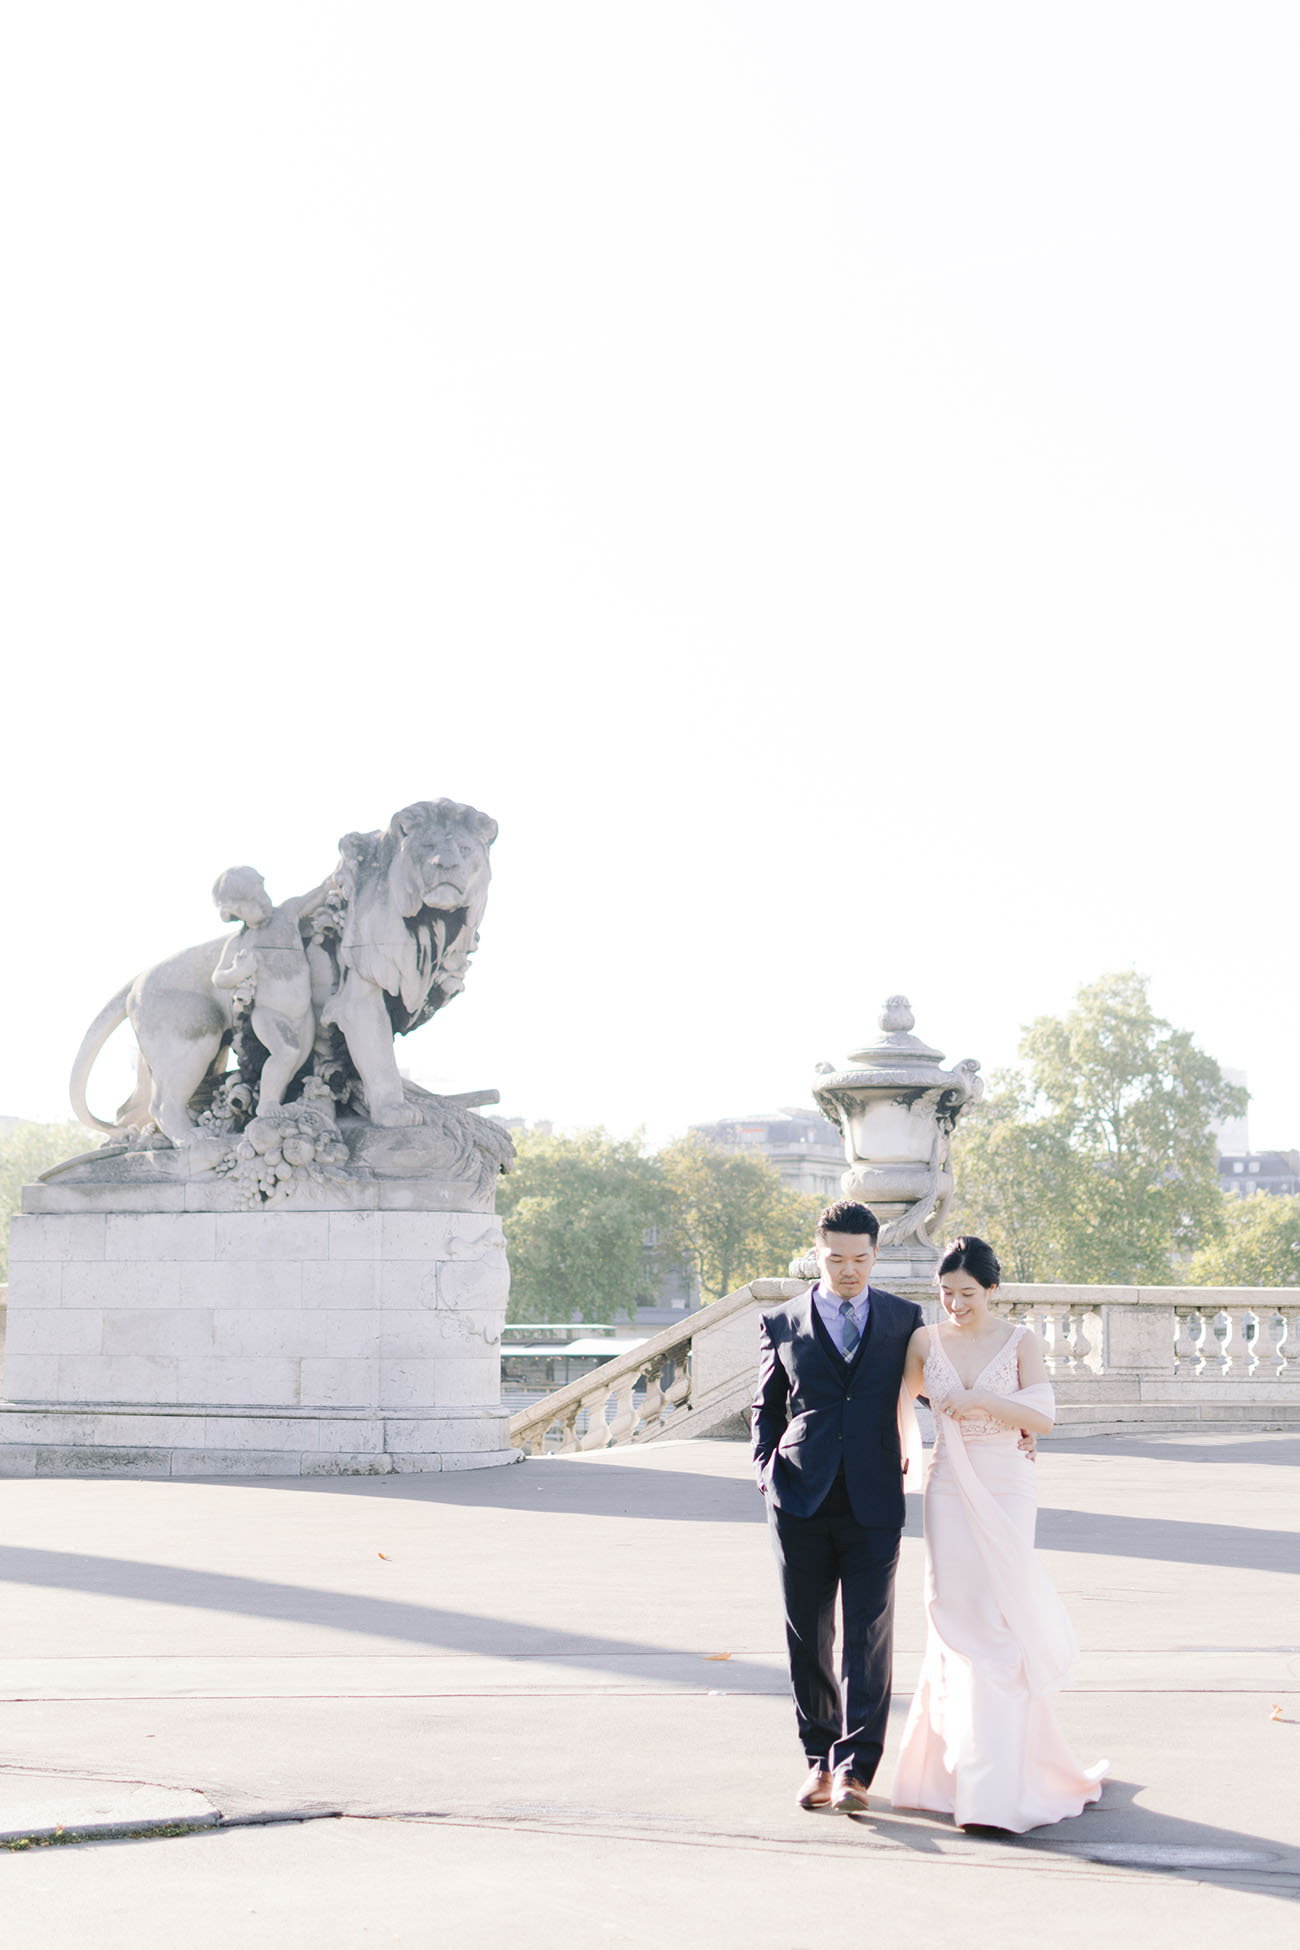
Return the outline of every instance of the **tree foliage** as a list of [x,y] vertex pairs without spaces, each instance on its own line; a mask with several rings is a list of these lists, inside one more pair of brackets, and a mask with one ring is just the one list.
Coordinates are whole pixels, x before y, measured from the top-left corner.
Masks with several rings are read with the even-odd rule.
[[1300,1197],[1257,1194],[1243,1198],[1230,1193],[1224,1195],[1222,1234],[1195,1253],[1185,1276],[1190,1284],[1202,1286],[1238,1286],[1255,1287],[1300,1286]]
[[663,1229],[665,1246],[690,1261],[706,1299],[719,1299],[755,1278],[784,1276],[793,1255],[809,1248],[821,1201],[788,1188],[765,1157],[725,1152],[696,1135],[688,1135],[667,1146],[658,1156],[665,1192]]
[[600,1128],[567,1136],[526,1133],[519,1141],[515,1169],[500,1181],[498,1196],[512,1272],[509,1318],[514,1321],[606,1321],[648,1299],[652,1268],[647,1259],[647,1235],[653,1237],[662,1209],[661,1179],[657,1164],[643,1153],[639,1138],[617,1140]]
[[1058,1278],[1063,1216],[1073,1210],[1079,1179],[1079,1161],[1064,1130],[1052,1119],[1034,1117],[1024,1080],[1012,1071],[995,1074],[992,1093],[968,1110],[960,1123],[954,1147],[957,1170],[957,1198],[951,1232],[973,1232],[994,1243],[1008,1279],[1025,1283]]
[[99,1140],[78,1123],[50,1124],[22,1122],[0,1134],[0,1280],[7,1280],[9,1219],[20,1211],[22,1186],[31,1184],[52,1166],[95,1147]]
[[1040,1017],[1025,1029],[1019,1050],[1024,1069],[1001,1078],[997,1092],[956,1131],[959,1223],[1008,1248],[1008,1263],[1022,1279],[1121,1284],[1164,1283],[1173,1277],[1173,1260],[1213,1241],[1224,1223],[1216,1170],[1214,1123],[1245,1110],[1245,1090],[1225,1082],[1217,1062],[1151,1010],[1145,978],[1131,971],[1103,977],[1079,991],[1074,1008],[1063,1018]]
[[655,1156],[646,1156],[638,1139],[616,1140],[600,1129],[567,1136],[528,1134],[519,1141],[516,1168],[502,1180],[498,1195],[512,1271],[511,1321],[607,1321],[650,1300],[660,1271],[687,1262],[706,1298],[718,1298],[756,1277],[784,1275],[793,1254],[809,1246],[819,1202],[790,1191],[764,1158],[724,1153],[695,1136],[680,1139]]

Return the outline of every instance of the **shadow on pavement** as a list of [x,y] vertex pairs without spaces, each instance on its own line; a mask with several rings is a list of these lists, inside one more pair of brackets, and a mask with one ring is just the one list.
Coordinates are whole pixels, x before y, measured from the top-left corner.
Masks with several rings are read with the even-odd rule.
[[629,1656],[663,1657],[673,1647],[528,1624],[516,1620],[500,1621],[506,1640],[499,1648],[489,1642],[496,1619],[451,1609],[136,1560],[8,1546],[0,1551],[0,1582],[111,1596],[135,1601],[297,1623],[450,1651],[518,1658],[579,1658],[597,1667],[605,1657],[620,1662],[611,1669],[623,1672]]
[[1042,1549],[1206,1565],[1221,1569],[1245,1569],[1300,1574],[1300,1544],[1294,1531],[1239,1527],[1194,1520],[1178,1520],[1050,1508],[1039,1511],[1036,1540]]
[[[360,1495],[457,1506],[680,1522],[765,1523],[765,1505],[750,1478],[695,1470],[688,1472],[553,1459],[524,1466],[445,1477],[441,1475],[334,1479],[204,1479],[210,1487],[226,1489],[270,1488],[290,1494]],[[1207,1522],[1049,1507],[1039,1512],[1037,1540],[1044,1549],[1230,1568],[1300,1573],[1300,1552],[1294,1532]],[[921,1528],[920,1497],[909,1495],[905,1536],[917,1537]],[[1167,1453],[1152,1449],[1152,1455],[1168,1461]],[[1279,1460],[1275,1447],[1268,1459]]]
[[849,1818],[874,1837],[922,1854],[952,1856],[953,1845],[965,1839],[981,1848],[1077,1863],[1173,1875],[1254,1893],[1266,1893],[1293,1903],[1300,1892],[1300,1851],[1270,1839],[1165,1815],[1135,1805],[1143,1785],[1110,1778],[1106,1781],[1102,1799],[1073,1820],[1019,1836],[995,1830],[958,1831],[949,1818],[920,1810],[896,1810]]
[[613,1463],[550,1458],[521,1465],[460,1473],[318,1478],[188,1478],[185,1486],[217,1490],[272,1490],[289,1494],[367,1497],[501,1511],[544,1511],[590,1516],[693,1522],[765,1522],[765,1505],[747,1465],[743,1476],[694,1468],[688,1471]]

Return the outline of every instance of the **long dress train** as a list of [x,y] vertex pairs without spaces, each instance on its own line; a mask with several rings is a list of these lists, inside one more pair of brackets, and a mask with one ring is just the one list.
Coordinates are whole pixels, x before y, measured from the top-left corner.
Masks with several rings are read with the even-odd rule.
[[[1078,1649],[1067,1613],[1033,1548],[1036,1510],[1034,1463],[1017,1449],[1018,1435],[987,1416],[955,1419],[937,1413],[935,1446],[925,1487],[927,1645],[918,1686],[911,1705],[893,1781],[893,1804],[950,1813],[958,1825],[978,1824],[1019,1832],[1075,1815],[1099,1797],[1108,1762],[1082,1770],[1069,1752],[1049,1698],[1066,1683]],[[974,1384],[1003,1396],[1022,1394],[1050,1412],[1050,1389],[1020,1390],[1017,1346],[1026,1329],[1017,1327]],[[939,1400],[964,1386],[933,1327],[924,1375],[929,1399]]]

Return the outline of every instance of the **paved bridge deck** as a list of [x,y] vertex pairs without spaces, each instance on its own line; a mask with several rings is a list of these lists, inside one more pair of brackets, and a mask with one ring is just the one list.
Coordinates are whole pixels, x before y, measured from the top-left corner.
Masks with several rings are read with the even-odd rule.
[[[1076,1620],[1086,1659],[1062,1715],[1079,1756],[1114,1763],[1102,1804],[1073,1822],[1014,1841],[961,1835],[944,1822],[879,1806],[863,1819],[800,1815],[791,1802],[801,1771],[783,1670],[778,1602],[759,1501],[738,1445],[686,1442],[452,1477],[198,1482],[25,1480],[0,1489],[0,1833],[33,1844],[0,1857],[5,1940],[25,1947],[275,1946],[592,1944],[807,1950],[831,1941],[996,1943],[1027,1935],[1060,1944],[1217,1945],[1238,1928],[1288,1933],[1300,1919],[1300,1570],[1295,1436],[1254,1434],[1058,1442],[1040,1460],[1040,1539]],[[900,1567],[895,1740],[923,1642],[916,1510]],[[60,1823],[65,1835],[104,1826],[187,1828],[166,1838],[43,1846]]]

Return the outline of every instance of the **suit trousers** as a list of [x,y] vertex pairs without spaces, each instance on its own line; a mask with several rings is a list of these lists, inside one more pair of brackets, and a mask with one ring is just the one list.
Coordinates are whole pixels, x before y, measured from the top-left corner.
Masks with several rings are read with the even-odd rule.
[[[864,1785],[871,1781],[882,1755],[892,1691],[892,1634],[894,1583],[902,1534],[898,1527],[865,1527],[854,1518],[842,1470],[812,1516],[797,1517],[768,1502],[768,1522],[783,1588],[788,1655],[799,1736],[809,1763],[835,1767],[845,1762]],[[836,1592],[840,1596],[842,1631],[841,1674],[837,1684],[833,1664]]]

